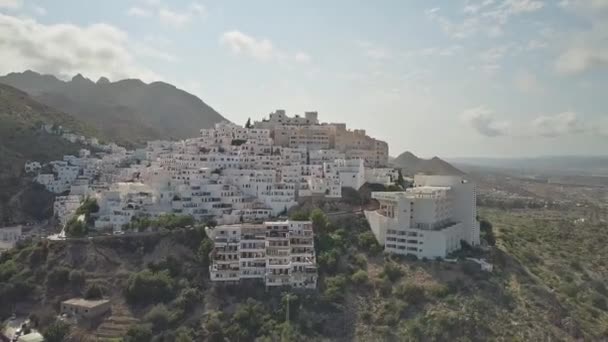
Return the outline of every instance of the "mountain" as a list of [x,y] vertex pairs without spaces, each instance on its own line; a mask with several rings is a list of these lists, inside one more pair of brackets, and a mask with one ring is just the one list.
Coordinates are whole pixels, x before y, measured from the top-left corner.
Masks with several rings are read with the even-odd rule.
[[407,151],[395,158],[392,162],[393,166],[400,168],[405,175],[409,175],[411,176],[415,174],[420,173],[439,175],[463,175],[464,173],[447,162],[437,157],[434,157],[430,159],[423,159],[419,158],[411,152]]
[[56,135],[49,134],[40,130],[41,124],[51,124],[60,125],[74,132],[90,136],[96,135],[96,131],[68,115],[34,100],[26,93],[10,86],[0,83],[0,226],[33,218],[39,219],[47,215],[52,209],[52,195],[32,184],[23,174],[23,167],[26,160],[46,161],[61,159],[64,154],[73,154],[78,152],[80,146],[69,142]]
[[43,75],[29,70],[22,73],[13,73],[0,77],[0,83],[4,83],[25,91],[31,95],[34,99],[71,115],[75,118],[94,127],[100,132],[102,137],[127,145],[141,144],[148,140],[192,137],[198,135],[201,128],[208,128],[219,122],[227,120],[219,113],[195,96],[166,83],[158,82],[147,84],[137,79],[128,79],[112,82],[102,76],[96,83],[79,74],[73,77],[71,81],[63,81],[51,75]]
[[532,173],[541,173],[551,175],[563,175],[608,176],[608,156],[539,156],[541,157],[521,158],[454,158],[449,160],[463,168],[477,167]]

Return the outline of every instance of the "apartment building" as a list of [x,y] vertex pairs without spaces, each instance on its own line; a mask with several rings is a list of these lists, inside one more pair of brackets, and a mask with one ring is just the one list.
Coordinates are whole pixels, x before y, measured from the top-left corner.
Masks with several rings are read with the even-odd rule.
[[291,117],[287,116],[284,110],[279,110],[269,114],[269,118],[254,123],[254,127],[269,130],[276,146],[305,148],[310,150],[329,149],[334,149],[341,153],[345,153],[347,158],[364,160],[366,166],[373,167],[386,166],[388,162],[388,146],[386,142],[369,137],[364,130],[347,130],[345,123],[319,123],[317,112],[307,112],[304,117],[297,116]]
[[386,251],[390,253],[430,258],[444,257],[461,247],[461,240],[473,245],[479,244],[479,224],[476,218],[476,206],[475,185],[459,176],[439,176],[415,175],[414,180],[415,186],[403,192],[373,192],[371,196],[379,202],[379,209],[375,211],[366,211],[365,215],[378,242],[384,246]]
[[212,281],[227,283],[235,283],[245,279],[258,279],[263,281],[267,287],[289,286],[297,288],[315,289],[317,281],[317,272],[312,224],[310,221],[281,221],[277,222],[266,222],[262,224],[243,224],[218,226],[214,228],[207,228],[207,234],[214,242],[214,247],[211,253],[210,277]]

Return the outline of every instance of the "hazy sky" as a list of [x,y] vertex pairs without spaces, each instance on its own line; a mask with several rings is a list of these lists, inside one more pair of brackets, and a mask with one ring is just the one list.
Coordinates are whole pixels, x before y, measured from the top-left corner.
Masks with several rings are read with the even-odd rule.
[[104,75],[113,80],[130,77],[169,82],[196,95],[231,120],[242,125],[248,118],[257,119],[280,107],[292,114],[317,109],[323,122],[346,122],[350,128],[365,128],[373,136],[388,141],[393,156],[408,149],[421,156],[523,156],[553,154],[608,154],[608,0],[415,0],[375,1],[333,0],[283,1],[263,0],[171,1],[165,0],[67,1],[0,0],[0,73],[30,69],[69,78],[78,72],[94,80]]

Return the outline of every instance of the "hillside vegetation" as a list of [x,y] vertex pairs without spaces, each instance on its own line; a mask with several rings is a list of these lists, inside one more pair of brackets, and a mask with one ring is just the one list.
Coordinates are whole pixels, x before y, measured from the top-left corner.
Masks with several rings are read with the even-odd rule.
[[68,113],[77,119],[95,128],[110,140],[128,146],[144,143],[149,140],[193,137],[198,135],[200,128],[212,128],[214,124],[226,120],[219,113],[195,96],[166,83],[158,82],[147,84],[137,79],[129,79],[111,82],[106,77],[94,82],[78,74],[70,81],[62,81],[51,75],[42,75],[29,70],[22,73],[13,73],[0,77],[0,81],[25,91],[38,101]]
[[[567,231],[567,221],[530,214],[516,214],[492,210],[482,210],[484,222],[484,238],[493,244],[495,234],[497,247],[486,252],[467,249],[455,257],[483,256],[496,265],[493,273],[482,272],[475,263],[463,261],[454,263],[384,256],[363,218],[353,216],[330,221],[321,211],[315,210],[308,215],[314,224],[320,277],[318,291],[305,292],[276,289],[268,291],[257,281],[227,288],[208,281],[209,252],[211,245],[201,227],[134,237],[111,237],[80,241],[26,243],[0,261],[0,301],[24,313],[35,312],[43,330],[53,322],[52,316],[60,300],[87,293],[94,284],[112,301],[112,316],[120,315],[129,324],[122,326],[124,341],[248,341],[256,338],[261,341],[348,341],[352,340],[375,341],[479,341],[496,340],[519,341],[553,341],[598,340],[608,338],[608,314],[606,307],[606,231],[594,226],[582,226]],[[83,331],[73,328],[71,333],[106,336],[107,320],[98,327]]]
[[[24,92],[7,85],[0,83],[0,225],[22,220],[32,216],[46,216],[41,212],[48,211],[50,205],[44,201],[33,207],[26,204],[39,199],[49,198],[40,187],[31,184],[30,180],[22,177],[24,164],[28,159],[43,162],[62,158],[64,154],[75,154],[79,148],[78,144],[73,144],[57,136],[40,131],[41,124],[51,124],[60,125],[72,131],[90,136],[95,135],[95,131],[68,115],[34,100]],[[26,196],[15,196],[19,193]]]

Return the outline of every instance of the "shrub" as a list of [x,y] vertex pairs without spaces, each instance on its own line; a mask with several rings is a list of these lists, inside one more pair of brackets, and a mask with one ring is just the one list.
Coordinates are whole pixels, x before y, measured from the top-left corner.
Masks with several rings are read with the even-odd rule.
[[76,217],[75,217],[71,219],[70,219],[66,225],[65,228],[65,234],[69,237],[81,237],[85,236],[88,232],[88,228],[85,222],[81,221]]
[[144,321],[150,323],[152,326],[153,331],[159,332],[167,329],[169,325],[170,319],[170,313],[167,309],[164,304],[158,304],[151,309],[144,317]]
[[170,276],[168,271],[163,271],[155,273],[149,270],[144,270],[130,276],[127,284],[126,295],[127,300],[132,303],[147,303],[164,302],[173,298],[174,294],[174,281]]
[[390,295],[392,290],[392,284],[390,280],[385,277],[381,277],[379,278],[374,280],[374,287],[379,291],[381,295],[386,296]]
[[424,302],[426,298],[425,291],[423,287],[413,283],[409,282],[407,283],[401,284],[395,288],[394,292],[395,296],[404,300],[411,304],[418,304]]
[[177,300],[177,304],[182,310],[187,311],[192,310],[195,306],[200,304],[200,302],[202,295],[198,289],[194,288],[187,288],[182,290]]
[[11,277],[17,273],[17,267],[16,263],[12,260],[8,260],[0,265],[0,282],[7,282]]
[[89,284],[85,290],[84,297],[86,299],[99,299],[103,298],[103,293],[105,292],[103,286],[97,283],[91,283],[93,284]]
[[128,330],[124,339],[124,342],[149,342],[152,338],[152,332],[149,326],[145,325],[132,325]]
[[371,255],[375,255],[382,251],[382,247],[378,243],[374,235],[371,231],[366,231],[359,234],[356,241],[358,247],[367,252]]
[[591,296],[591,301],[592,305],[598,309],[606,311],[608,311],[608,304],[606,298],[601,295],[597,293],[593,293]]
[[49,272],[47,276],[47,285],[51,286],[52,287],[57,287],[65,285],[69,280],[69,278],[70,270],[64,267],[58,266],[60,267],[56,267]]
[[367,259],[365,255],[360,253],[353,256],[353,263],[357,266],[362,269],[366,268],[367,264]]
[[70,331],[70,326],[66,323],[62,321],[56,321],[46,328],[43,334],[45,342],[64,342]]
[[382,276],[388,278],[389,280],[394,282],[395,281],[401,278],[404,274],[404,272],[400,265],[394,262],[388,262],[384,264],[384,266],[381,277]]
[[343,275],[337,275],[339,276],[330,277],[326,278],[325,282],[326,286],[324,293],[326,300],[333,302],[339,302],[343,300],[347,282],[347,278]]
[[360,285],[365,285],[367,284],[369,279],[368,276],[367,272],[363,270],[358,270],[358,271],[354,273],[351,277],[351,281],[355,284]]

